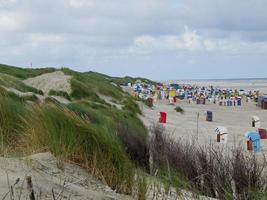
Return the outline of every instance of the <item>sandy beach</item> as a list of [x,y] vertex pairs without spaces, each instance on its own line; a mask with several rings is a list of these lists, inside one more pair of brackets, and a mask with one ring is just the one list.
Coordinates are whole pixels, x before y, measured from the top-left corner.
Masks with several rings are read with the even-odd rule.
[[[198,105],[194,103],[189,104],[187,100],[178,101],[175,105],[169,105],[169,101],[165,100],[158,100],[154,105],[153,110],[143,105],[143,111],[144,115],[142,118],[147,127],[149,127],[158,122],[159,116],[159,112],[167,112],[167,123],[163,125],[166,127],[167,132],[177,139],[190,140],[195,139],[201,144],[207,144],[210,142],[216,144],[216,136],[214,129],[218,126],[223,126],[227,128],[229,132],[228,137],[228,142],[227,146],[231,146],[240,144],[246,148],[246,140],[245,133],[248,131],[255,131],[258,129],[252,127],[252,116],[255,115],[261,119],[261,128],[267,128],[267,115],[266,110],[263,110],[256,106],[256,103],[252,102],[247,103],[244,100],[241,107],[233,107],[221,106],[209,102],[205,105]],[[229,88],[242,88],[248,90],[252,89],[255,90],[260,90],[263,94],[267,89],[267,81],[258,81],[254,82],[252,81],[247,82],[243,81],[237,82],[232,81],[218,82],[216,86],[215,82],[194,81],[190,82],[181,82],[179,83],[192,84],[200,86],[206,86],[213,85],[218,87],[223,86]],[[213,122],[206,121],[206,111],[213,111]],[[262,152],[267,152],[267,141],[261,139],[262,148]],[[180,106],[185,110],[184,114],[178,113],[174,110],[175,106]],[[197,133],[197,113],[199,113],[198,135]]]

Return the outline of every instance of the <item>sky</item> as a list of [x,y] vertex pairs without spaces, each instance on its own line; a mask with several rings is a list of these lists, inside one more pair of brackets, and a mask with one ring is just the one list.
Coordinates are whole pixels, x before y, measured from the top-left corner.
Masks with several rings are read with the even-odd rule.
[[140,76],[157,80],[243,78],[256,78],[267,77],[267,0],[0,0],[0,63],[24,67],[68,67],[78,71],[95,71],[114,76]]

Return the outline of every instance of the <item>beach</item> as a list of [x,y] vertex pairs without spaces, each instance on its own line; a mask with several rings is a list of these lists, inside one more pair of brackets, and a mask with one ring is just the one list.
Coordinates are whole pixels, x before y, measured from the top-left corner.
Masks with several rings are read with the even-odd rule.
[[[174,105],[170,105],[168,100],[156,100],[152,109],[145,106],[142,106],[144,116],[141,117],[148,128],[159,121],[159,112],[167,112],[167,123],[162,125],[166,128],[167,133],[170,134],[172,138],[192,141],[193,140],[202,145],[208,144],[210,143],[217,144],[216,140],[215,127],[222,126],[227,128],[229,133],[228,136],[228,143],[224,145],[231,147],[235,145],[240,145],[246,148],[246,143],[247,139],[244,134],[249,131],[257,131],[258,129],[252,126],[252,116],[257,115],[261,121],[261,128],[267,128],[266,110],[257,107],[255,102],[250,102],[242,101],[242,106],[220,106],[211,102],[208,102],[204,105],[193,103],[189,104],[188,100],[180,100]],[[208,86],[212,85],[219,88],[233,88],[249,90],[260,90],[261,94],[267,92],[267,81],[252,80],[248,81],[242,81],[192,81],[186,82],[182,81],[178,81],[175,83],[184,84],[190,84],[200,86]],[[206,121],[206,115],[207,111],[213,111],[213,121],[211,122]],[[267,144],[266,140],[261,140],[262,152],[267,152]],[[178,113],[174,110],[177,105],[184,109],[184,114]],[[197,116],[199,112],[199,119],[197,124]]]
[[263,94],[267,93],[267,79],[234,79],[226,80],[228,79],[222,80],[224,79],[218,80],[220,79],[216,80],[182,80],[166,81],[163,82],[167,83],[188,84],[192,85],[203,86],[212,86],[220,88],[235,88],[255,91],[253,90],[258,90]]

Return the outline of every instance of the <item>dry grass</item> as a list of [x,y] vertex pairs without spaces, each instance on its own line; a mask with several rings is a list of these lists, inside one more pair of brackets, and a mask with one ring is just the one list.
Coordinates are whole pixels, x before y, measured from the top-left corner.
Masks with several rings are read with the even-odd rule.
[[168,169],[170,182],[174,184],[177,177],[187,182],[190,190],[196,191],[204,195],[221,199],[256,199],[263,199],[267,197],[267,193],[266,188],[267,178],[263,171],[266,163],[259,161],[255,155],[248,154],[241,147],[237,146],[229,150],[221,148],[218,148],[210,144],[204,147],[199,146],[195,143],[188,143],[180,140],[176,141],[169,137],[162,126],[156,126],[152,128],[153,135],[151,139],[150,148],[154,163],[154,171],[157,170]]

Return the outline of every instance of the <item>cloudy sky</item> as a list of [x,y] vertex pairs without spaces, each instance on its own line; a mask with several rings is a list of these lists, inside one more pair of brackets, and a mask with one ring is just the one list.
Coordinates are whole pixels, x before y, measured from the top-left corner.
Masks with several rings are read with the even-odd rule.
[[135,76],[142,76],[154,79],[190,79],[225,78],[267,77],[267,0],[0,0],[0,63],[29,67],[31,62],[34,67],[45,67],[49,66],[58,67],[66,66],[81,71],[87,71],[91,70],[118,76],[130,75]]

